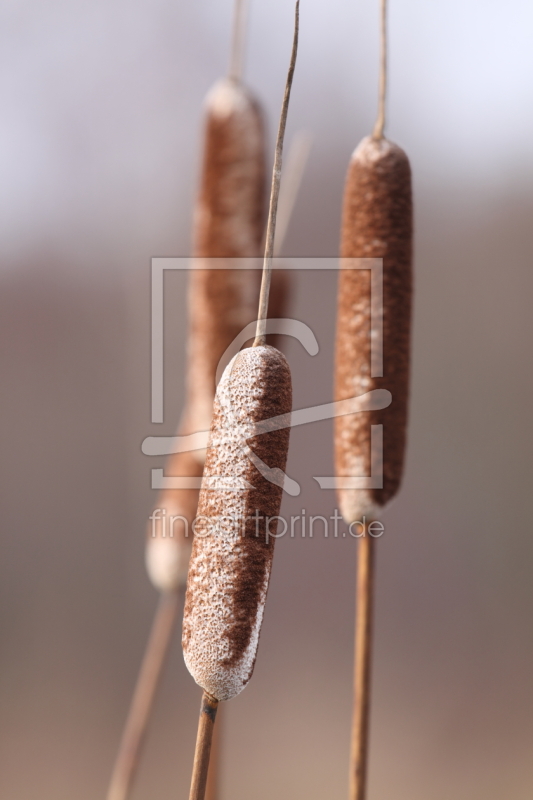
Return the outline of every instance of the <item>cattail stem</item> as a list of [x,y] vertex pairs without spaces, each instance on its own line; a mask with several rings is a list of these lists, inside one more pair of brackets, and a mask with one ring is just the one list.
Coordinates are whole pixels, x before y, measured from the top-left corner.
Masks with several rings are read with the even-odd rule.
[[210,755],[209,768],[205,796],[205,800],[219,800],[220,794],[220,777],[222,760],[221,755],[223,740],[222,732],[225,726],[224,719],[228,709],[223,705],[219,705],[217,713],[217,722],[214,729]]
[[350,800],[365,800],[366,792],[369,737],[372,631],[374,570],[375,564],[375,541],[368,533],[368,528],[358,545],[358,556],[356,602],[355,667],[353,724],[352,731],[350,777]]
[[281,177],[283,146],[288,109],[298,47],[299,21],[299,0],[297,0],[295,10],[294,36],[290,63],[282,106],[275,152],[267,230],[263,269],[256,334],[254,346],[264,345],[266,341],[266,326],[272,269],[272,260],[274,252],[274,246],[277,210]]
[[168,649],[179,604],[178,592],[161,595],[130,707],[114,767],[107,795],[107,800],[126,800],[131,789],[139,759],[140,753]]
[[235,0],[231,51],[228,77],[239,82],[242,78],[244,59],[244,53],[245,33],[247,18],[248,4],[247,0]]
[[214,726],[218,705],[218,700],[217,700],[204,691],[202,699],[195,752],[193,770],[189,800],[204,800],[207,782],[211,746]]
[[372,136],[375,139],[383,139],[385,120],[385,108],[387,84],[387,0],[381,0],[380,45],[381,54],[380,59],[379,96],[378,114]]

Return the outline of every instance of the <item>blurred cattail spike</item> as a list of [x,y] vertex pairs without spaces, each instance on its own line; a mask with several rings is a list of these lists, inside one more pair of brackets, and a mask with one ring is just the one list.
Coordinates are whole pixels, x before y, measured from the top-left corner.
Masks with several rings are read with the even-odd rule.
[[[296,3],[293,47],[277,139],[256,338],[253,346],[238,353],[225,370],[217,389],[203,484],[200,494],[198,516],[203,528],[194,540],[188,579],[182,639],[186,665],[196,681],[204,689],[189,800],[204,800],[214,722],[219,701],[231,699],[247,685],[253,671],[269,581],[276,530],[267,529],[267,521],[277,520],[283,488],[279,480],[270,480],[285,470],[290,429],[286,428],[255,436],[256,425],[263,420],[291,412],[292,396],[290,370],[285,358],[278,350],[264,344],[264,332],[270,282],[284,133],[297,50],[300,6]],[[206,479],[214,479],[218,485],[212,488]],[[232,520],[232,527],[228,532],[228,520]]]
[[[381,64],[378,118],[372,136],[364,139],[353,154],[346,179],[343,208],[341,254],[343,258],[382,259],[382,341],[383,369],[373,370],[370,343],[376,341],[376,329],[372,330],[372,306],[370,270],[354,268],[340,269],[336,347],[335,396],[339,401],[377,389],[388,389],[392,395],[392,404],[386,409],[335,418],[335,461],[340,509],[347,524],[362,521],[364,534],[359,541],[356,633],[355,692],[350,775],[350,800],[365,799],[369,723],[372,599],[375,542],[369,529],[371,522],[376,521],[382,509],[398,490],[402,475],[406,436],[409,374],[412,283],[412,200],[410,164],[402,149],[384,138],[386,78],[386,0],[381,0]],[[352,488],[352,479],[372,475],[371,488]],[[380,471],[382,476],[381,485],[375,486]]]
[[[188,365],[186,410],[182,424],[183,434],[210,429],[216,370],[223,353],[241,330],[255,318],[258,288],[258,270],[245,269],[245,260],[259,255],[262,240],[265,178],[265,140],[262,116],[258,103],[240,81],[228,77],[217,82],[208,95],[201,186],[195,213],[194,236],[194,268],[190,275]],[[196,455],[203,462],[205,455],[202,451]],[[211,259],[225,259],[222,263],[213,263]]]

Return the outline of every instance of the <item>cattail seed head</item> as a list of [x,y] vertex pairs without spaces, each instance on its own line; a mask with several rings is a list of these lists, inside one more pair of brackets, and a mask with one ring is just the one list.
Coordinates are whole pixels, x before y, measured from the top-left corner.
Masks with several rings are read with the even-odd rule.
[[[267,519],[278,517],[283,489],[265,478],[265,465],[272,470],[284,470],[288,451],[289,428],[254,436],[254,425],[262,420],[290,412],[292,401],[290,370],[285,357],[271,346],[259,346],[242,350],[226,368],[217,390],[210,439],[198,509],[198,522],[190,563],[183,626],[183,647],[186,664],[197,683],[218,700],[227,700],[239,693],[250,679],[254,665],[270,574],[276,528],[273,520],[267,530]],[[262,472],[257,468],[258,458],[263,465]]]
[[341,512],[347,522],[372,517],[395,495],[400,485],[405,451],[409,373],[412,280],[412,201],[410,164],[403,150],[385,139],[368,137],[363,140],[352,156],[345,187],[340,256],[347,258],[383,258],[383,377],[371,376],[370,342],[370,314],[371,308],[370,271],[362,269],[340,270],[336,351],[335,398],[342,400],[376,389],[388,389],[392,394],[392,403],[387,409],[337,417],[335,421],[335,460],[337,476],[369,476],[371,472],[371,425],[383,425],[383,487],[378,489],[340,489],[338,493]]
[[[203,167],[200,192],[196,208],[194,238],[195,269],[190,273],[189,298],[189,323],[187,394],[187,409],[183,425],[191,432],[209,429],[215,388],[215,374],[221,357],[229,345],[245,326],[255,319],[260,277],[258,270],[240,269],[242,262],[228,260],[228,269],[213,269],[209,258],[244,259],[258,256],[262,240],[265,184],[265,160],[263,120],[258,104],[242,83],[226,78],[216,82],[207,99]],[[205,454],[199,452],[198,457],[203,461]]]
[[257,255],[263,233],[263,214],[265,183],[264,129],[262,115],[258,103],[242,83],[224,77],[217,82],[207,96],[204,146],[200,192],[195,213],[194,254],[198,257],[248,257]]

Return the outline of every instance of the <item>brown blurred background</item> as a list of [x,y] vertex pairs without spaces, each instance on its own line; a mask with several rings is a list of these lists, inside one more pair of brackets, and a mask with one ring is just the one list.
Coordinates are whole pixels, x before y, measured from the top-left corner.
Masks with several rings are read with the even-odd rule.
[[[185,319],[185,275],[167,276],[166,422],[150,425],[150,257],[188,254],[199,154],[202,102],[208,87],[227,68],[232,0],[142,0],[4,1],[1,11],[0,168],[1,516],[0,797],[10,800],[91,800],[103,797],[157,597],[143,570],[144,527],[156,494],[150,489],[150,469],[164,462],[141,455],[140,444],[146,435],[173,432],[181,409]],[[379,548],[370,797],[400,800],[529,800],[533,792],[533,639],[533,542],[530,519],[533,378],[531,373],[533,201],[533,8],[529,2],[391,0],[389,135],[406,149],[412,161],[416,204],[416,292],[409,452],[403,490],[384,518],[386,531]],[[227,707],[223,799],[345,798],[350,724],[355,541],[316,538],[279,540],[256,671],[250,686]],[[315,143],[284,251],[291,256],[336,256],[343,177],[351,150],[373,125],[376,108],[378,0],[301,0],[301,45],[287,132],[311,130]],[[187,797],[200,692],[186,671],[176,635],[133,800]],[[293,368],[296,407],[330,401],[336,278],[331,272],[295,275],[291,312],[312,326],[322,349],[314,359],[289,340],[283,345]],[[292,1],[252,2],[246,76],[266,107],[272,148],[292,34]],[[330,421],[293,431],[288,472],[302,484],[302,496],[284,500],[283,513],[331,514],[336,504],[332,493],[318,491],[311,476],[332,474]]]

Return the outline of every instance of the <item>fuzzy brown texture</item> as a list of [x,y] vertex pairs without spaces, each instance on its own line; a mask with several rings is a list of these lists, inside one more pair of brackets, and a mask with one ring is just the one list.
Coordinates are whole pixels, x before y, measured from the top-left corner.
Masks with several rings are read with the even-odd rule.
[[340,401],[376,389],[388,389],[392,394],[392,403],[387,409],[339,417],[335,421],[335,462],[337,476],[371,475],[370,426],[383,424],[383,489],[339,489],[341,511],[347,522],[371,516],[394,496],[400,486],[405,452],[409,376],[412,281],[412,199],[410,166],[406,154],[397,146],[384,139],[367,138],[362,141],[352,157],[345,186],[341,244],[341,257],[383,258],[383,378],[370,377],[370,270],[340,270],[336,349],[335,398]]
[[[283,489],[270,482],[260,473],[242,450],[243,436],[253,452],[271,468],[285,469],[289,440],[289,428],[254,436],[254,423],[290,412],[292,404],[291,376],[286,358],[270,345],[242,350],[228,366],[217,390],[204,479],[217,476],[222,480],[245,480],[254,487],[241,492],[218,489],[210,491],[202,486],[197,519],[205,518],[197,528],[190,564],[183,624],[183,646],[186,663],[197,683],[219,700],[225,700],[239,693],[251,677],[270,573],[275,539],[267,536],[265,517],[278,517]],[[270,522],[270,532],[275,536],[278,523]]]
[[240,331],[256,318],[260,281],[259,270],[209,269],[209,258],[242,259],[259,256],[263,234],[265,185],[265,146],[262,116],[258,104],[241,84],[230,79],[223,79],[215,85],[208,95],[201,186],[195,214],[194,251],[196,268],[190,275],[189,300],[188,377],[187,411],[182,428],[190,432],[209,428],[215,389],[215,374],[221,356]]

